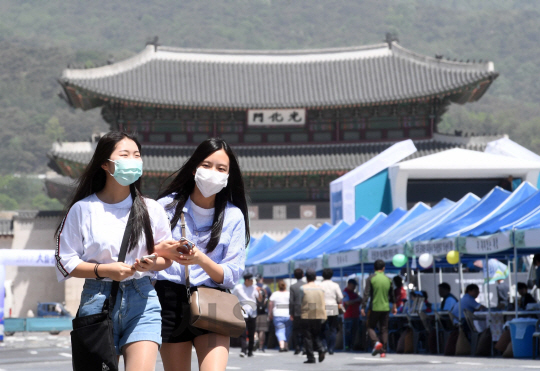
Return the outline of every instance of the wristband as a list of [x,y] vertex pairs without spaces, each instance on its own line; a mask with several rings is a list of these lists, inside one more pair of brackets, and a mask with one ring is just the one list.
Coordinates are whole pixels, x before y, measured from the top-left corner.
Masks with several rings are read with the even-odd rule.
[[96,280],[103,280],[104,278],[105,277],[100,277],[98,274],[98,267],[100,264],[101,263],[97,263],[94,268],[94,272],[96,277]]

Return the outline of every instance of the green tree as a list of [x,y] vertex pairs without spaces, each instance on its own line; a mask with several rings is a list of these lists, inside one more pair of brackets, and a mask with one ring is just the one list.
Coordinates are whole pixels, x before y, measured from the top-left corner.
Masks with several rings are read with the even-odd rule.
[[17,201],[7,195],[0,193],[0,210],[18,210],[19,208]]
[[43,210],[62,210],[63,206],[61,202],[55,198],[51,198],[44,194],[38,194],[33,198],[31,203],[32,209]]

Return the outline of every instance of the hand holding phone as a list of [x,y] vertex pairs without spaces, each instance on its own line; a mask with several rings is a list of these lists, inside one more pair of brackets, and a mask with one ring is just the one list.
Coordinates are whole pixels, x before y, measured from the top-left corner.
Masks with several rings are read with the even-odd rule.
[[[140,259],[138,259],[140,263],[151,264],[153,259],[154,263],[157,258],[157,255],[155,254],[151,254],[149,255],[142,256]],[[132,268],[136,268],[135,265],[136,264],[133,264]]]
[[184,237],[181,237],[180,242],[184,241],[186,242],[185,246],[186,246],[191,250],[196,245],[193,242]]
[[157,259],[157,255],[156,254],[152,254],[150,255],[146,255],[140,258],[141,262],[143,260],[153,260]]

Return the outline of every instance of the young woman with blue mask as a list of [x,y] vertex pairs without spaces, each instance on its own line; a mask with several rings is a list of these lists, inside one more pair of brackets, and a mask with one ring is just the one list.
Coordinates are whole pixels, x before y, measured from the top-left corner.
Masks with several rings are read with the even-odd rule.
[[[101,312],[105,299],[109,297],[113,280],[121,282],[112,314],[114,343],[118,355],[124,355],[125,370],[154,370],[161,339],[161,307],[150,278],[154,276],[156,271],[169,267],[173,262],[156,254],[155,258],[140,259],[154,252],[156,243],[171,239],[169,224],[164,210],[156,201],[143,197],[139,190],[142,171],[141,147],[136,138],[123,132],[110,132],[99,140],[94,155],[81,176],[73,198],[68,205],[66,216],[57,230],[56,268],[58,280],[63,281],[72,277],[85,278],[78,315],[82,317]],[[129,217],[132,224],[125,261],[118,263],[118,254]]]
[[249,242],[248,211],[242,176],[236,157],[226,142],[217,138],[211,138],[201,143],[190,158],[182,167],[168,186],[160,195],[158,201],[165,209],[171,222],[172,233],[174,240],[178,241],[182,238],[180,224],[182,212],[185,216],[186,230],[186,238],[195,245],[191,250],[186,249],[187,241],[181,241],[181,248],[177,248],[174,241],[168,244],[161,244],[157,250],[160,255],[175,261],[172,266],[158,274],[156,288],[162,307],[162,328],[163,344],[161,354],[165,371],[190,370],[192,346],[195,346],[200,370],[205,371],[225,370],[227,363],[230,338],[222,335],[198,329],[189,325],[189,310],[185,277],[185,268],[189,267],[190,286],[204,286],[222,290],[234,288],[243,274],[245,262],[245,248]]

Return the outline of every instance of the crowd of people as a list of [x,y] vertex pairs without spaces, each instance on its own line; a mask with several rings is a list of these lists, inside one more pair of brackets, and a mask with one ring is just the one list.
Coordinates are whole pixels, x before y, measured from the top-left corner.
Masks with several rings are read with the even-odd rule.
[[332,280],[333,270],[324,268],[321,281],[316,283],[316,271],[296,269],[294,275],[296,282],[288,287],[283,280],[278,281],[275,292],[271,292],[261,275],[257,275],[257,285],[253,284],[254,276],[249,272],[243,276],[244,282],[236,287],[233,291],[245,309],[246,332],[241,338],[241,357],[251,357],[255,348],[255,337],[257,337],[257,350],[264,352],[269,340],[268,331],[273,327],[280,353],[294,350],[295,355],[302,353],[307,356],[306,363],[322,362],[327,354],[334,355],[338,331],[344,324],[345,336],[345,347],[352,350],[353,336],[357,333],[360,313],[361,297],[356,293],[357,281],[353,279],[349,280],[346,288],[342,291],[339,284]]
[[[374,262],[374,273],[365,279],[363,290],[358,290],[358,282],[354,279],[349,279],[345,288],[341,290],[339,284],[333,281],[333,271],[325,268],[322,273],[322,280],[317,281],[315,271],[296,269],[294,273],[295,282],[288,288],[284,280],[277,281],[276,291],[271,293],[268,286],[264,284],[262,276],[257,276],[257,284],[259,288],[251,298],[253,306],[257,305],[257,321],[246,317],[246,323],[253,323],[247,330],[243,339],[249,339],[249,346],[242,345],[241,357],[253,355],[253,334],[258,335],[258,350],[263,352],[268,344],[268,331],[273,328],[280,352],[288,352],[290,345],[295,355],[302,353],[307,356],[306,363],[316,363],[316,352],[320,363],[335,351],[337,335],[340,330],[343,337],[343,350],[359,349],[362,342],[362,335],[368,335],[361,348],[371,348],[373,356],[385,357],[388,349],[389,322],[391,318],[404,319],[399,314],[406,315],[421,312],[428,314],[436,311],[450,318],[453,326],[462,326],[466,333],[471,333],[465,320],[465,313],[486,310],[477,300],[481,289],[475,284],[467,285],[464,293],[459,300],[452,292],[450,284],[443,282],[438,285],[439,304],[429,303],[427,291],[406,290],[401,275],[395,275],[391,280],[385,273],[385,263],[381,260]],[[503,282],[497,282],[497,309],[508,309],[515,304],[509,302],[509,286]],[[536,302],[525,283],[519,282],[518,287],[518,307],[524,310],[528,304]],[[251,287],[253,275],[246,273],[244,287]],[[246,290],[240,287],[234,291],[242,301],[246,298],[242,293]]]

